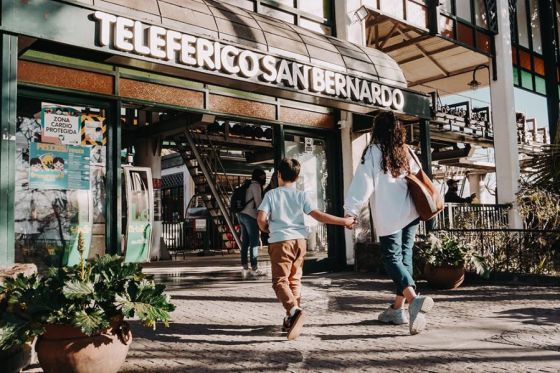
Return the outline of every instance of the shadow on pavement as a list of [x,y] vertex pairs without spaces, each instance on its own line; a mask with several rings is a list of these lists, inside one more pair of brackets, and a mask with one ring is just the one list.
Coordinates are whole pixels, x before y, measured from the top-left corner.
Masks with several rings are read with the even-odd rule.
[[525,324],[538,325],[556,325],[560,324],[560,309],[540,308],[530,307],[528,308],[524,308],[505,310],[497,312],[499,318],[506,318],[515,319]]

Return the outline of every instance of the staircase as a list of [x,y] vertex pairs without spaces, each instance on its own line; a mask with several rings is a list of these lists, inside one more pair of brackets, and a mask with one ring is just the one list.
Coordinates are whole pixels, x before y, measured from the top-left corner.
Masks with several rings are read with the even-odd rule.
[[191,126],[174,138],[175,149],[181,156],[195,184],[195,193],[200,196],[211,217],[212,222],[219,232],[221,239],[221,250],[231,251],[241,247],[239,232],[235,229],[234,218],[230,213],[229,204],[230,197],[233,192],[233,188],[228,178],[220,159],[219,148],[213,144],[211,140],[204,131]]

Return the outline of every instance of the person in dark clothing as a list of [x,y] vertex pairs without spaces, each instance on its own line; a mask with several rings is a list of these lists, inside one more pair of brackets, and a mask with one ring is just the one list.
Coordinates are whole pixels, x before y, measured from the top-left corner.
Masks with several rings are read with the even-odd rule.
[[459,189],[457,180],[449,179],[447,182],[448,190],[444,197],[445,203],[472,203],[473,199],[476,197],[476,193],[474,193],[469,197],[464,198],[459,196],[458,191]]

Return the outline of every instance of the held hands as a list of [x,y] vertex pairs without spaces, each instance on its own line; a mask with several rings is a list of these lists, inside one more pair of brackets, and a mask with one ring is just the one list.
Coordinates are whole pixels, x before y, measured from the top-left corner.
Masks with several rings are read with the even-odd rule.
[[344,224],[345,228],[349,229],[353,229],[355,225],[357,222],[357,218],[349,215],[346,215],[344,218]]

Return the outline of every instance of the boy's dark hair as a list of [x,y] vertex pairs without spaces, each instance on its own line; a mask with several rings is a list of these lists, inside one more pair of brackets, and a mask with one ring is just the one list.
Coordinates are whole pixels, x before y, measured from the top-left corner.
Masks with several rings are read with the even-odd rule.
[[35,165],[39,164],[37,165],[42,165],[42,163],[40,159],[38,158],[33,158],[30,160],[30,164],[31,166]]
[[288,182],[292,182],[296,181],[299,175],[301,167],[300,163],[296,159],[290,158],[292,159],[284,158],[280,163],[278,167],[278,171],[280,174],[283,180]]
[[63,158],[59,157],[55,157],[53,160],[53,164],[56,163],[60,163],[64,164],[65,162]]

